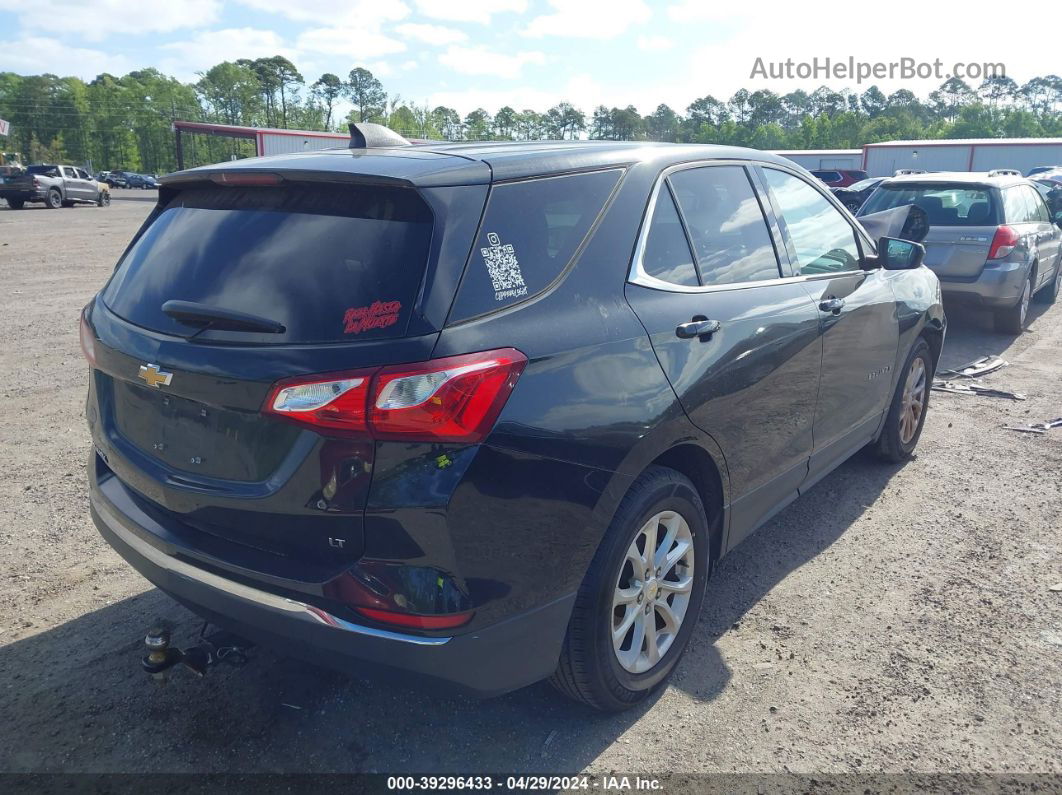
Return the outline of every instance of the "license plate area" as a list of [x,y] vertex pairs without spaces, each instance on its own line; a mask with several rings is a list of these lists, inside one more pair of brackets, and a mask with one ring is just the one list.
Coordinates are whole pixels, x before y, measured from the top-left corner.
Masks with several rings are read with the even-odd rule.
[[260,414],[216,407],[147,387],[114,380],[114,420],[120,434],[143,452],[173,469],[200,476],[245,482],[262,481],[274,472],[290,449],[298,432],[295,428],[267,421]]

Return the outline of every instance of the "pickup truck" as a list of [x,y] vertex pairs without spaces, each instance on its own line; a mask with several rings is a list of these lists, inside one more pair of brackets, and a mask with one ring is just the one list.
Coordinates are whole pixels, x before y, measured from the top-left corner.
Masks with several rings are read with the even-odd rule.
[[83,169],[75,166],[42,164],[29,166],[19,174],[4,176],[0,185],[0,198],[6,199],[11,209],[21,209],[26,202],[43,202],[47,208],[55,209],[79,203],[89,203],[105,206],[110,204],[109,189],[95,180]]

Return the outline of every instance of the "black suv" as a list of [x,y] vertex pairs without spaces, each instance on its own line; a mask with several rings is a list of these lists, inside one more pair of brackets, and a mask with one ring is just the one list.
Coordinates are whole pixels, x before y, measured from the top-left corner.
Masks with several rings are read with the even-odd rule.
[[314,662],[358,673],[377,668],[490,696],[549,677],[563,692],[603,710],[627,708],[667,678],[694,632],[708,574],[728,550],[859,449],[869,445],[892,462],[906,459],[919,439],[945,326],[936,277],[920,264],[921,246],[892,238],[874,242],[818,181],[785,159],[758,151],[716,146],[579,142],[406,145],[387,136],[379,146],[362,146],[225,163],[166,176],[155,208],[82,318],[82,345],[92,368],[86,412],[94,445],[89,471],[92,518],[107,541],[151,582],[215,625]]

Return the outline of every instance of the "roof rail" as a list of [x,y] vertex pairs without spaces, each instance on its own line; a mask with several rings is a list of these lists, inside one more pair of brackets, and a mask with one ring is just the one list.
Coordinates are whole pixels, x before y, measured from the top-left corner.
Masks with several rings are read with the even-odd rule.
[[383,125],[366,122],[351,122],[349,126],[351,137],[348,149],[360,149],[382,147],[411,146],[411,142],[402,136]]
[[926,170],[920,169],[897,169],[894,175],[895,176],[911,175],[928,173]]
[[995,169],[988,172],[988,177],[1011,176],[1022,176],[1021,172],[1015,169],[1005,169]]

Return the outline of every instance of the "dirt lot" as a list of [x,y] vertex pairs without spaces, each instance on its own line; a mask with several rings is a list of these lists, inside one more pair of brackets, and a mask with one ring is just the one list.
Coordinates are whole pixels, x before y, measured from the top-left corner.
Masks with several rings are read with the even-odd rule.
[[77,341],[77,311],[99,287],[151,205],[152,194],[117,191],[111,208],[0,210],[0,309],[7,342],[0,350],[4,406],[0,432],[0,771],[23,771],[606,772],[786,772],[957,771],[1062,772],[1062,594],[1049,588],[1062,580],[1062,427],[1040,437],[1003,430],[1001,426],[1062,416],[1062,306],[1038,315],[1018,339],[991,332],[983,317],[952,316],[943,365],[954,366],[986,353],[1002,353],[1012,364],[985,381],[1029,394],[1026,402],[935,393],[917,459],[900,469],[858,458],[845,464],[726,559],[711,582],[699,630],[671,686],[650,704],[620,717],[602,717],[565,703],[543,684],[488,702],[435,698],[302,667],[262,650],[245,669],[216,669],[203,683],[183,674],[161,690],[150,684],[137,667],[143,631],[157,615],[176,620],[182,641],[199,629],[195,619],[141,579],[102,542],[89,520],[83,472],[89,441],[82,414],[86,373]]

